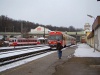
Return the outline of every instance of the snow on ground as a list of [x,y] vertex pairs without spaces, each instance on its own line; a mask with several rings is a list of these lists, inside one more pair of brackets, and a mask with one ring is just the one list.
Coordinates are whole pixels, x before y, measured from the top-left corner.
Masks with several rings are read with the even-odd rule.
[[[1,72],[14,67],[19,66],[21,65],[32,61],[43,57],[53,53],[57,51],[52,51],[54,52],[50,52],[36,56],[32,57],[19,61],[3,66],[0,66],[0,72]],[[16,65],[15,66],[15,64],[16,64]]]
[[99,52],[95,50],[95,51],[94,53],[94,48],[91,48],[89,45],[85,44],[78,44],[78,47],[75,51],[74,55],[77,57],[100,57],[100,52]]
[[[86,44],[78,44],[78,47],[75,51],[74,55],[77,57],[100,57],[100,52],[96,51],[94,53],[94,49],[89,46]],[[27,63],[33,60],[35,60],[39,58],[43,57],[52,53],[56,52],[58,51],[52,51],[54,52],[50,52],[43,54],[33,57],[23,60],[12,63],[4,66],[0,66],[0,72],[14,67],[19,66],[23,64]],[[72,45],[71,47],[73,47]],[[74,44],[74,46],[75,46],[75,45]],[[15,64],[16,64],[16,65],[15,66]]]
[[4,58],[12,56],[18,55],[22,54],[27,53],[38,51],[44,50],[45,49],[49,49],[51,47],[47,46],[43,46],[45,47],[38,47],[32,48],[24,49],[13,51],[1,52],[0,54],[0,58]]

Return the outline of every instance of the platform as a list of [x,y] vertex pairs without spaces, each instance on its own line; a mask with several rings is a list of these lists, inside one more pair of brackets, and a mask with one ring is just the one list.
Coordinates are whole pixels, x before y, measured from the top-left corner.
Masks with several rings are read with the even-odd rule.
[[51,75],[55,72],[55,68],[58,64],[59,65],[63,63],[73,56],[73,54],[76,48],[76,46],[72,47],[67,48],[69,47],[63,49],[62,52],[63,52],[62,59],[58,59],[57,55],[57,51],[55,51],[55,52],[51,54],[38,59],[32,61],[23,65],[10,69],[6,70],[7,71],[0,72],[0,75]]

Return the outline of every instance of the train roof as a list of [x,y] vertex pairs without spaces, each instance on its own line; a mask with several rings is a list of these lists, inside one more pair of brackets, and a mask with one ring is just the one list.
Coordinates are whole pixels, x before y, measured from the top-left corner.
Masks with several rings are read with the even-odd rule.
[[74,37],[69,35],[64,32],[58,31],[51,31],[50,33],[52,34],[56,32],[56,33],[65,35],[66,36],[70,38],[77,39]]
[[29,39],[36,39],[34,38],[10,38],[8,39],[13,40],[18,39],[16,40],[20,39],[22,40]]

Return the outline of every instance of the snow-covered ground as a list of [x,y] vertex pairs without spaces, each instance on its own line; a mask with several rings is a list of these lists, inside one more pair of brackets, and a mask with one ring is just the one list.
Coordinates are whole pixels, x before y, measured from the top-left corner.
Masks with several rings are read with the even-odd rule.
[[[43,44],[38,44],[40,45],[36,45],[24,46],[15,46],[15,47],[16,48],[20,48],[31,47],[43,46],[46,46]],[[11,47],[0,47],[0,50],[5,49],[13,49],[14,47],[14,46],[9,46]]]
[[89,45],[85,44],[78,44],[78,47],[75,51],[74,55],[77,57],[100,57],[100,52],[99,52],[95,50],[95,51],[94,53],[94,48],[91,48]]
[[[75,51],[74,55],[77,57],[100,57],[100,52],[95,51],[94,53],[94,49],[89,46],[86,44],[78,44],[78,47]],[[0,66],[0,72],[14,67],[19,66],[21,65],[29,62],[37,59],[43,57],[52,53],[56,52],[58,51],[52,51],[54,52],[50,52],[43,54],[33,57],[23,60],[15,62],[16,63],[12,63],[4,66]],[[72,45],[71,47],[73,47]],[[16,65],[15,66],[15,64],[16,64]]]
[[13,56],[23,54],[33,52],[39,51],[51,48],[49,46],[45,46],[43,47],[38,47],[32,48],[24,49],[13,51],[1,52],[0,54],[0,58],[4,58]]
[[[21,65],[32,61],[43,57],[53,53],[57,51],[52,51],[54,52],[50,52],[46,53],[36,56],[29,58],[27,58],[27,59],[15,62],[4,66],[0,66],[0,72],[1,72],[14,67],[19,66]],[[16,65],[15,66],[15,64],[16,64]]]

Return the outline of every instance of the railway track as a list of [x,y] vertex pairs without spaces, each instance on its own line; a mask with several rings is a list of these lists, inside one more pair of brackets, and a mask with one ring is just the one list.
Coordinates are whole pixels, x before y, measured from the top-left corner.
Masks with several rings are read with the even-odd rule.
[[30,48],[41,47],[45,45],[33,45],[31,46],[18,46],[14,48],[15,47],[8,47],[0,48],[0,52],[12,51],[17,50]]
[[[24,59],[38,55],[48,52],[50,52],[50,48],[45,48],[47,49],[42,49],[44,50],[40,49],[42,50],[32,51],[20,54],[7,57],[3,57],[3,59],[1,56],[0,61],[0,66],[1,66],[11,63]],[[26,51],[27,51],[27,50],[26,49]],[[6,54],[7,54],[7,53],[6,52]]]

